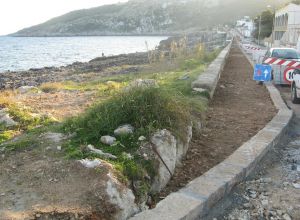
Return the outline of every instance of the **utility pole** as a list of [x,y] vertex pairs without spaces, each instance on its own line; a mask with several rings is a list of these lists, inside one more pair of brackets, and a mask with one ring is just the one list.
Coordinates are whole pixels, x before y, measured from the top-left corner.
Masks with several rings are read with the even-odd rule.
[[260,41],[261,29],[261,15],[260,13],[259,20],[259,26],[258,39],[258,45],[260,45]]

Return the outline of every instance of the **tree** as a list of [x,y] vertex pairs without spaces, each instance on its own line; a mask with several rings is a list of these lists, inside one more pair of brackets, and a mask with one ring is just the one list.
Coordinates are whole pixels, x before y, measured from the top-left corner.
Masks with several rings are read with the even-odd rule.
[[300,5],[300,0],[295,0],[291,1],[291,3],[295,4]]
[[[253,37],[257,39],[258,39],[259,35],[259,24],[260,26],[260,39],[263,39],[270,36],[272,32],[273,27],[274,15],[270,10],[266,10],[268,11],[263,11],[261,14],[256,17],[254,21],[255,25],[255,29],[253,33]],[[261,22],[260,20],[261,18]]]

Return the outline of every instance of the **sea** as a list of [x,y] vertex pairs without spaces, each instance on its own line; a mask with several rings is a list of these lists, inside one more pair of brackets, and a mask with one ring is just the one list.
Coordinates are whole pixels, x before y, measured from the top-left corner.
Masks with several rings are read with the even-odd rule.
[[64,66],[76,62],[86,62],[90,60],[103,55],[108,56],[139,52],[143,52],[156,48],[161,40],[167,39],[167,36],[114,36],[80,37],[8,37],[0,37],[0,72],[15,71],[27,70],[31,68],[54,67]]

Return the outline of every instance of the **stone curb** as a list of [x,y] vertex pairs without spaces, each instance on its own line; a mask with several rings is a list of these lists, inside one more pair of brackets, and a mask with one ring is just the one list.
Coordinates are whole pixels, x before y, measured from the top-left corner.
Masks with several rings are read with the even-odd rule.
[[213,97],[218,81],[226,63],[227,58],[231,48],[232,42],[229,45],[224,48],[218,56],[208,67],[198,78],[198,79],[193,82],[192,83],[192,88],[195,89],[200,89],[209,93],[211,99]]
[[[177,192],[172,193],[159,203],[154,209],[145,211],[134,216],[131,220],[154,220],[161,219],[165,220],[194,219],[198,219],[206,215],[215,204],[231,192],[233,187],[240,182],[245,180],[250,173],[255,169],[257,165],[271,148],[278,143],[280,139],[284,136],[288,126],[293,116],[293,112],[288,109],[281,97],[279,91],[271,84],[266,85],[272,100],[276,108],[279,110],[276,116],[266,126],[247,142],[245,143],[230,156],[222,162],[201,176],[191,181],[188,185]],[[229,51],[230,48],[225,48]]]

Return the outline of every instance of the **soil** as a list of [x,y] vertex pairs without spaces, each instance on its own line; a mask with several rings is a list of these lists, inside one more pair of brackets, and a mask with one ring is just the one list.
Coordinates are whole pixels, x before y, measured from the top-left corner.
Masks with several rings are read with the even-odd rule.
[[192,142],[185,159],[182,161],[182,165],[175,170],[175,173],[171,180],[160,196],[162,199],[170,193],[178,190],[183,187],[189,182],[195,178],[202,175],[211,168],[221,162],[234,152],[235,150],[252,137],[268,123],[276,114],[276,110],[265,87],[258,84],[252,80],[253,72],[253,68],[241,51],[236,43],[234,43],[227,62],[223,71],[214,96],[209,105],[206,118],[205,125],[200,134],[194,136]]
[[84,111],[88,107],[92,104],[96,96],[96,92],[92,91],[59,91],[51,93],[33,93],[19,94],[15,96],[15,101],[29,107],[37,112],[42,115],[44,114],[53,116],[56,119],[60,121],[69,117],[78,115]]
[[88,169],[84,167],[77,161],[65,160],[61,151],[57,149],[64,138],[61,134],[51,133],[47,133],[38,137],[39,141],[38,146],[33,146],[25,151],[8,154],[2,154],[0,158],[0,220],[43,219],[60,219],[64,220],[69,219],[112,219],[117,210],[113,203],[111,204],[106,191],[109,178],[109,173],[113,172],[112,166],[104,162],[96,169]]

